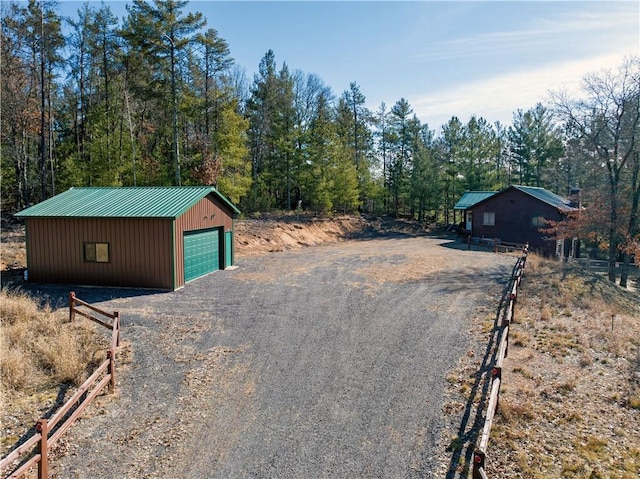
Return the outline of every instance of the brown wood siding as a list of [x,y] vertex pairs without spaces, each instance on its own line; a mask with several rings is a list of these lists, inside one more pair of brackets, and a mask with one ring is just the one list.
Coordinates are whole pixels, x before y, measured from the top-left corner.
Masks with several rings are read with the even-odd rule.
[[220,264],[222,269],[224,266],[224,232],[233,230],[233,212],[212,194],[209,195],[202,199],[175,221],[175,235],[174,239],[175,245],[175,287],[178,288],[184,286],[184,249],[183,236],[185,231],[190,231],[218,227],[223,230],[219,243],[221,259],[220,257]]
[[[541,250],[546,254],[553,254],[555,250],[555,241],[544,240],[544,234],[540,232],[539,228],[531,225],[532,215],[542,215],[547,220],[560,221],[562,217],[556,208],[516,189],[509,189],[477,205],[472,209],[473,219],[472,237],[498,238],[503,241],[521,243],[529,242],[531,250]],[[495,212],[495,226],[483,225],[484,212]]]
[[[27,241],[29,280],[34,282],[51,283],[173,289],[172,274],[172,221],[164,219],[136,219],[52,218],[27,218]],[[84,242],[109,243],[109,263],[84,262],[83,247]]]

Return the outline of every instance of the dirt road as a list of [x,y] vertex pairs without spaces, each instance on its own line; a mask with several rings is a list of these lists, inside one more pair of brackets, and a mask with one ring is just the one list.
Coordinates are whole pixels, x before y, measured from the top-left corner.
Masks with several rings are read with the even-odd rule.
[[385,238],[357,241],[238,259],[238,269],[222,271],[194,281],[175,293],[160,293],[88,289],[78,291],[78,296],[122,313],[123,336],[132,351],[129,364],[119,371],[117,395],[103,397],[95,407],[100,412],[74,425],[64,437],[65,456],[55,459],[54,475],[63,478],[363,478],[442,477],[434,457],[442,426],[443,390],[447,373],[470,346],[468,318],[478,306],[497,304],[514,262],[513,257],[453,248],[448,240],[393,234]]

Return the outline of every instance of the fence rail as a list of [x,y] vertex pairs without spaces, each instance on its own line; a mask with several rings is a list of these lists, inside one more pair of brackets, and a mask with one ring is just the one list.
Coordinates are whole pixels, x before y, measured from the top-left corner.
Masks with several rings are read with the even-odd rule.
[[[609,260],[600,260],[585,258],[573,258],[569,260],[570,263],[574,263],[588,270],[596,272],[607,272],[609,267]],[[638,272],[640,268],[638,264],[629,264],[629,272]],[[615,270],[620,270],[624,264],[620,262],[615,262]]]
[[473,243],[475,244],[491,248],[497,253],[502,252],[507,253],[523,251],[526,247],[528,250],[528,244],[503,241],[499,238],[495,238],[473,237],[470,235],[467,236],[467,244],[469,249]]
[[492,369],[491,376],[491,386],[488,405],[483,429],[478,443],[474,452],[473,463],[473,479],[488,479],[485,470],[485,465],[488,443],[494,417],[498,407],[500,388],[502,381],[502,373],[503,363],[508,353],[508,342],[510,326],[514,319],[517,296],[528,254],[528,245],[525,244],[521,255],[516,262],[510,283],[511,287],[508,297],[508,302],[503,315],[500,327],[500,340],[495,365]]
[[[50,419],[42,418],[37,421],[35,428],[36,433],[15,449],[0,461],[0,470],[5,474],[9,469],[13,468],[5,479],[17,479],[28,473],[36,464],[38,468],[38,479],[48,478],[48,451],[75,421],[91,402],[108,386],[109,393],[115,391],[115,368],[116,350],[120,343],[120,312],[108,313],[77,298],[73,291],[69,295],[69,316],[71,321],[75,320],[76,314],[87,318],[111,330],[111,339],[109,349],[106,353],[106,359],[78,389],[68,401]],[[86,312],[87,309],[110,320],[101,319]],[[20,462],[17,461],[30,452],[32,457],[25,458]]]

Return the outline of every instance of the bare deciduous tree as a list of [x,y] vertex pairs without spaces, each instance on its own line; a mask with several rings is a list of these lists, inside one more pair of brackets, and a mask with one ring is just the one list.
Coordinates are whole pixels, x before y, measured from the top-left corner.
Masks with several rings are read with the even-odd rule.
[[[625,242],[632,240],[637,232],[638,214],[638,202],[632,200],[638,193],[637,177],[633,178],[633,171],[637,162],[640,121],[640,56],[627,59],[616,71],[604,71],[586,76],[583,80],[584,99],[573,99],[565,93],[555,93],[553,97],[557,113],[562,116],[570,130],[581,137],[587,146],[599,160],[597,164],[600,170],[593,173],[602,173],[608,193],[608,257],[609,261],[608,276],[611,281],[616,282],[615,266],[618,253],[625,248]],[[626,281],[626,275],[622,278]]]

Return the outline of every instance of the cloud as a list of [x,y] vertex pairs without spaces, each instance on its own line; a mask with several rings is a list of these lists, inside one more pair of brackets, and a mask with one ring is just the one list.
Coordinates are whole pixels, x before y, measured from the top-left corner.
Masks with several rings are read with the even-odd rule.
[[589,50],[602,52],[612,44],[624,44],[638,40],[638,8],[632,2],[603,5],[601,1],[596,3],[583,5],[584,10],[574,8],[569,3],[569,10],[557,15],[545,16],[547,11],[542,11],[540,17],[532,17],[525,28],[510,30],[508,25],[501,31],[484,32],[474,35],[447,40],[425,43],[421,52],[409,57],[407,61],[411,63],[418,63],[467,58],[475,58],[479,56],[492,57],[509,52],[516,53],[545,50],[559,54],[558,45],[582,43],[586,41],[585,45]]
[[485,80],[460,84],[424,95],[411,101],[414,111],[423,123],[427,123],[433,129],[438,129],[454,115],[465,123],[472,115],[481,116],[490,122],[499,121],[504,124],[511,124],[513,113],[518,109],[527,110],[539,102],[546,103],[550,91],[565,90],[577,96],[584,75],[606,69],[614,69],[620,66],[624,59],[624,54],[607,54],[585,59],[553,64],[539,68],[496,76]]

